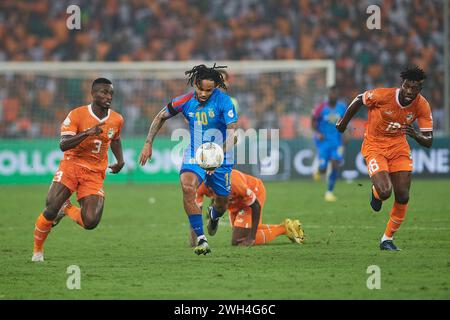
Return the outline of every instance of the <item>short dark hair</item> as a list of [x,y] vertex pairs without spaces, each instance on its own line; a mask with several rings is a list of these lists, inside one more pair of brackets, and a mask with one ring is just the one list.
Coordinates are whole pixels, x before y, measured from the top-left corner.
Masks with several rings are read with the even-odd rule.
[[203,64],[195,66],[190,70],[186,71],[185,74],[188,75],[188,83],[192,86],[194,84],[199,85],[202,80],[210,80],[214,81],[215,85],[220,88],[227,89],[223,76],[220,71],[227,66],[218,66],[214,63],[213,67],[209,68]]
[[112,84],[112,83],[109,79],[105,78],[98,78],[94,80],[92,84],[92,87],[93,89],[96,84]]
[[400,74],[400,75],[403,80],[408,80],[421,82],[426,79],[426,75],[423,69],[422,69],[415,65],[413,65],[405,68]]

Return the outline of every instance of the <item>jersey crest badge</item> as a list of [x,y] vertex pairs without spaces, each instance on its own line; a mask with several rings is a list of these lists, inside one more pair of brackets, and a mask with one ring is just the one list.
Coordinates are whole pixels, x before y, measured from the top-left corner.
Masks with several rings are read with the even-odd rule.
[[111,128],[109,129],[107,134],[109,139],[113,139],[112,138],[114,135],[114,130],[115,129]]
[[406,119],[408,122],[412,121],[413,117],[413,114],[412,113],[408,113],[406,117]]
[[208,114],[208,115],[210,118],[214,118],[215,115],[213,110],[211,109],[209,109]]

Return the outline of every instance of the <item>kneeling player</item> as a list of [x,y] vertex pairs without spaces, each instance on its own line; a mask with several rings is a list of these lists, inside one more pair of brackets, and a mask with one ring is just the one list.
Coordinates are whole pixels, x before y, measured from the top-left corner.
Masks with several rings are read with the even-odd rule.
[[[43,247],[51,228],[59,222],[61,218],[67,215],[85,229],[94,229],[98,224],[102,216],[104,201],[103,183],[108,162],[108,146],[111,145],[111,149],[117,160],[116,164],[110,166],[112,173],[118,173],[124,165],[120,134],[124,122],[122,116],[110,109],[113,93],[112,83],[108,79],[100,78],[93,81],[91,94],[94,100],[91,104],[79,107],[71,111],[64,121],[61,127],[61,136],[60,147],[64,154],[47,195],[46,207],[36,220],[34,235],[34,253],[31,261],[38,262],[44,260]],[[71,205],[69,199],[71,194],[76,191],[81,208]]]
[[[228,207],[229,213],[230,223],[233,229],[232,238],[232,245],[242,245],[247,246],[264,244],[272,241],[280,235],[286,235],[292,242],[299,243],[303,243],[304,239],[304,234],[299,220],[286,219],[280,224],[274,225],[262,224],[262,210],[264,206],[266,198],[266,191],[262,181],[255,177],[243,173],[237,170],[233,169],[231,175],[231,190]],[[203,183],[198,189],[196,198],[197,204],[201,207],[203,203],[203,197],[206,196],[215,199],[216,195],[212,190]],[[217,231],[219,218],[214,219],[212,215],[212,208],[208,207],[208,219],[207,230],[210,235],[214,235]],[[191,245],[196,244],[192,240]]]

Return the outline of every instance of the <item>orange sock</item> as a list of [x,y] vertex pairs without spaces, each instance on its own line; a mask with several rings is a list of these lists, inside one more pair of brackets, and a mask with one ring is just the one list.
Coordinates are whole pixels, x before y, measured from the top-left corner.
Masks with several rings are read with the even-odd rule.
[[394,233],[398,230],[405,217],[406,212],[407,208],[407,204],[400,204],[396,202],[395,201],[393,207],[391,210],[390,214],[390,218],[387,224],[385,231],[385,236],[391,238],[392,238]]
[[380,200],[380,198],[375,187],[372,185],[372,189],[374,197],[379,200]]
[[44,216],[42,212],[37,219],[35,224],[34,237],[34,253],[39,252],[43,252],[43,246],[46,239],[48,235],[51,230],[53,222],[51,220],[47,220]]
[[70,204],[64,209],[64,213],[68,216],[74,221],[82,227],[84,228],[84,224],[82,220],[81,214],[81,210],[79,207]]
[[255,241],[255,245],[259,245],[271,242],[272,241],[278,237],[278,236],[286,234],[286,230],[284,226],[285,225],[279,224],[281,225],[274,225],[262,224],[258,226],[258,228]]

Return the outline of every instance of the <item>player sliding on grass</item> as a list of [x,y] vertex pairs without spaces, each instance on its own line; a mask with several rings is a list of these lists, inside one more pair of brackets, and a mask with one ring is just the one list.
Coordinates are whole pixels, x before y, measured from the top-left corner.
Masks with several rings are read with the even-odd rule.
[[[232,227],[232,245],[239,245],[248,246],[264,244],[272,241],[280,235],[286,235],[292,242],[299,243],[303,243],[304,239],[304,234],[299,220],[286,219],[280,224],[276,225],[262,224],[262,212],[266,198],[266,191],[262,181],[255,177],[243,173],[237,170],[233,169],[231,175],[231,190],[228,207],[230,223]],[[211,188],[202,183],[197,192],[197,205],[202,208],[203,202],[203,197],[206,196],[215,200],[217,196]],[[218,218],[214,219],[211,214],[212,208],[208,206],[208,222],[207,226],[208,232],[211,236],[217,232],[218,226]],[[192,238],[192,229],[191,232],[191,245],[193,245]]]
[[[152,145],[155,137],[165,121],[181,112],[189,123],[190,135],[190,143],[184,153],[183,162],[180,172],[180,179],[183,195],[183,204],[191,226],[197,236],[197,245],[194,250],[197,255],[210,253],[211,251],[203,231],[203,224],[201,211],[196,204],[195,199],[197,187],[204,181],[218,196],[211,214],[216,218],[222,216],[226,210],[228,203],[228,196],[230,192],[230,178],[233,162],[234,131],[238,117],[230,97],[218,88],[226,88],[223,77],[216,66],[209,68],[204,65],[199,65],[184,73],[189,76],[188,82],[195,90],[172,100],[160,111],[151,124],[148,135],[142,150],[139,161],[142,166],[152,157]],[[225,157],[223,164],[213,172],[208,173],[195,162],[195,152],[199,146],[206,142],[215,142],[223,146]]]
[[[381,210],[382,202],[390,197],[393,189],[395,197],[395,201],[383,236],[380,243],[380,250],[400,250],[393,244],[393,235],[399,228],[405,216],[409,199],[409,192],[413,167],[410,148],[405,135],[412,137],[422,146],[430,148],[433,140],[433,124],[431,110],[428,102],[420,93],[426,76],[423,70],[415,66],[408,68],[401,73],[402,82],[400,88],[386,88],[369,90],[357,96],[348,107],[344,116],[336,125],[339,132],[344,132],[350,120],[358,111],[363,104],[369,108],[368,122],[361,151],[365,159],[372,182],[372,199],[370,203],[373,210],[377,211]],[[416,131],[411,124],[417,119],[420,131]]]
[[[51,229],[55,225],[66,215],[86,229],[94,229],[98,224],[102,216],[104,200],[103,182],[108,163],[108,150],[109,144],[117,162],[109,167],[112,173],[118,173],[124,165],[120,134],[124,121],[120,114],[110,109],[112,99],[114,91],[110,80],[103,78],[98,78],[93,82],[91,92],[93,100],[91,104],[79,107],[71,111],[62,124],[61,133],[60,148],[64,152],[64,156],[54,177],[47,196],[45,209],[36,220],[34,235],[34,253],[31,261],[39,262],[44,260],[44,243]],[[71,204],[69,200],[71,194],[76,191],[81,208]]]

